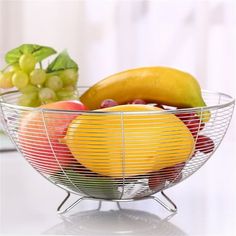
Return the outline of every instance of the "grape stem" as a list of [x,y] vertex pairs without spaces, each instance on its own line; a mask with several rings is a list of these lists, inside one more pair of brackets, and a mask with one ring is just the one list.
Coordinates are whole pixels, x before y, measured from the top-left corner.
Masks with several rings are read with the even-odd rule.
[[17,63],[12,63],[14,64],[9,64],[5,66],[2,70],[4,73],[5,71],[6,70],[11,66]]
[[43,68],[41,60],[40,63],[39,61],[40,69],[44,69]]

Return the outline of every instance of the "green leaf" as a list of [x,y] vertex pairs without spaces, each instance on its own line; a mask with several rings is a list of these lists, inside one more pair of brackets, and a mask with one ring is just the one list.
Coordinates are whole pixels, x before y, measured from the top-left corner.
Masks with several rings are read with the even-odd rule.
[[20,46],[7,52],[5,56],[5,61],[9,64],[13,64],[18,63],[20,57],[24,54],[29,53],[33,54],[37,62],[39,62],[48,57],[56,53],[56,52],[53,48],[39,45],[33,44],[24,44]]
[[63,70],[70,69],[75,69],[76,71],[78,70],[78,66],[77,63],[72,60],[66,51],[63,51],[48,65],[47,69],[47,73],[50,73]]

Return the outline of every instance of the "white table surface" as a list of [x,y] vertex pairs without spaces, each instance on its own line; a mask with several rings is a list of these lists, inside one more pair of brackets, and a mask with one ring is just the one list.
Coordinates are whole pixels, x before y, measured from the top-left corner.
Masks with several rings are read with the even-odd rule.
[[188,179],[176,186],[166,191],[166,192],[175,202],[178,206],[178,213],[168,218],[170,214],[159,205],[151,200],[139,201],[121,204],[125,210],[118,211],[115,203],[107,202],[103,202],[101,211],[96,211],[97,202],[93,201],[84,201],[73,209],[66,217],[59,217],[56,212],[56,208],[65,195],[64,191],[49,182],[41,176],[16,152],[4,153],[0,153],[0,235],[4,234],[25,235],[30,234],[37,235],[41,234],[60,235],[98,235],[102,236],[125,235],[145,236],[158,235],[178,236],[179,235],[227,235],[231,236],[236,235],[236,148],[235,135],[231,129],[218,149],[207,163],[197,172]]

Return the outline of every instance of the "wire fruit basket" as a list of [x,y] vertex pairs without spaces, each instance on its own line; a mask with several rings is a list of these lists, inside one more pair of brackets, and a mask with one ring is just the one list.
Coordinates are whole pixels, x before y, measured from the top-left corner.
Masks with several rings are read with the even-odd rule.
[[[18,91],[2,93],[0,97],[1,107],[1,117],[4,128],[19,151],[33,168],[49,181],[66,191],[67,195],[58,208],[58,213],[64,213],[68,211],[84,199],[91,199],[98,200],[100,204],[103,199],[117,202],[139,200],[150,198],[155,200],[168,210],[174,212],[178,209],[172,200],[163,191],[186,179],[199,169],[210,157],[219,146],[228,128],[234,110],[234,99],[227,94],[205,91],[201,91],[208,107],[203,107],[183,109],[174,109],[140,112],[111,112],[54,110],[42,108],[30,108],[16,105],[19,95]],[[79,195],[79,199],[67,208],[62,209],[71,194]],[[212,114],[209,121],[204,124],[204,117],[207,110]],[[164,197],[165,201],[153,195],[160,192]],[[66,129],[70,123],[70,132]]]

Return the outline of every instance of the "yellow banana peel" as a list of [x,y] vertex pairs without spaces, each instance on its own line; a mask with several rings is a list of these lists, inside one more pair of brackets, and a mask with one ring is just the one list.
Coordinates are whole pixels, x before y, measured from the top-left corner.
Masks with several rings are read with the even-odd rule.
[[[175,69],[167,67],[144,67],[142,68],[132,69],[115,74],[108,77],[95,84],[80,97],[81,102],[91,109],[98,109],[102,101],[106,99],[113,99],[119,103],[117,104],[124,104],[130,101],[138,98],[150,102],[155,102],[161,104],[178,107],[179,108],[184,108],[205,107],[206,105],[202,97],[201,90],[198,81],[191,75],[185,72]],[[209,110],[204,110],[201,115],[201,120],[205,122],[209,121],[211,115]]]

